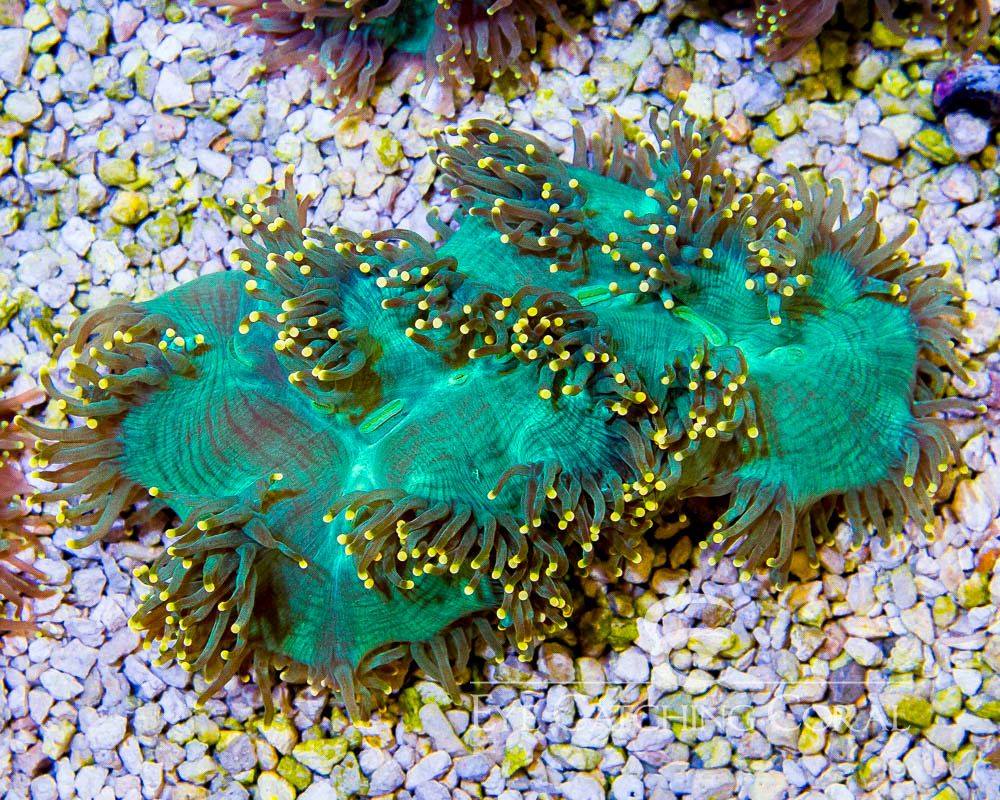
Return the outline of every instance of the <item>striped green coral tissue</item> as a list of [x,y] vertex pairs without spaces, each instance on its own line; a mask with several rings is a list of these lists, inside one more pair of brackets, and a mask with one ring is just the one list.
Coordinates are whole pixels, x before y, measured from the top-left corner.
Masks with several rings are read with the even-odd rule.
[[436,244],[405,230],[355,231],[309,227],[306,201],[289,188],[262,204],[238,206],[245,238],[231,272],[202,277],[153,301],[99,309],[79,320],[60,347],[69,354],[72,390],[45,376],[46,388],[77,425],[65,430],[39,428],[38,463],[60,488],[41,498],[62,503],[61,520],[91,529],[81,543],[97,541],[141,499],[178,516],[159,558],[140,573],[149,590],[133,620],[168,658],[207,675],[213,691],[250,664],[266,691],[273,667],[332,685],[359,714],[392,690],[410,659],[454,692],[476,640],[497,657],[510,645],[528,658],[538,640],[567,626],[574,607],[567,578],[599,561],[620,574],[654,523],[696,495],[720,495],[723,510],[704,546],[712,563],[729,552],[746,578],[763,565],[781,582],[797,545],[812,557],[838,513],[847,517],[859,543],[870,526],[884,537],[901,534],[907,519],[929,527],[935,493],[958,452],[941,412],[968,410],[949,388],[951,377],[967,380],[952,346],[964,317],[939,269],[913,261],[902,248],[910,231],[888,238],[877,222],[874,195],[850,215],[842,190],[761,176],[744,182],[718,162],[723,140],[674,113],[633,148],[615,120],[605,137],[577,134],[573,161],[561,161],[542,141],[492,122],[473,121],[439,135],[438,158],[459,208],[447,224],[432,214]]

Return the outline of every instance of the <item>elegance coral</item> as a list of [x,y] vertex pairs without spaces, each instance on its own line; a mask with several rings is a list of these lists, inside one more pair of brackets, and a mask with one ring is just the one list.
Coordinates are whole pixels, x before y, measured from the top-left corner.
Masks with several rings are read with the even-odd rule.
[[567,35],[574,35],[554,0],[266,0],[200,0],[201,4],[222,10],[247,31],[267,37],[264,66],[270,71],[302,62],[323,82],[334,97],[352,99],[358,109],[369,99],[378,81],[392,77],[406,64],[418,63],[430,77],[452,86],[490,76],[496,79],[508,74],[519,81],[529,78],[523,67],[523,58],[538,48],[538,20],[550,21]]
[[[987,43],[993,16],[989,0],[924,0],[909,2],[894,0],[874,0],[873,4],[878,17],[899,36],[922,35],[931,32],[943,32],[951,46],[971,52]],[[765,36],[765,47],[771,60],[783,60],[798,51],[804,44],[815,39],[824,25],[830,22],[842,0],[757,0],[754,4],[754,23],[758,32]],[[919,13],[919,22],[911,24],[902,22],[898,15],[902,13]]]
[[357,713],[388,689],[409,656],[453,691],[477,632],[496,656],[508,641],[527,655],[539,637],[566,626],[572,607],[567,576],[599,559],[613,571],[638,558],[637,546],[647,529],[691,495],[725,495],[730,501],[705,545],[712,561],[733,552],[744,577],[765,564],[780,582],[797,543],[813,558],[835,512],[844,511],[860,544],[869,524],[884,537],[901,534],[907,518],[930,529],[935,491],[959,450],[940,412],[967,405],[946,395],[949,373],[965,378],[952,345],[963,316],[938,268],[911,262],[901,247],[911,230],[887,239],[877,221],[874,194],[851,216],[841,188],[782,183],[762,174],[748,186],[719,164],[720,136],[703,134],[675,113],[631,154],[620,123],[588,142],[578,128],[574,162],[562,162],[542,141],[490,121],[473,121],[439,138],[439,161],[461,206],[449,224],[430,216],[443,241],[436,246],[408,231],[357,232],[307,228],[307,203],[288,190],[263,204],[241,206],[245,247],[234,255],[238,270],[203,277],[147,303],[119,304],[92,312],[77,322],[63,343],[76,390],[62,393],[47,374],[44,386],[81,425],[63,431],[34,427],[47,477],[69,485],[41,499],[88,498],[62,512],[71,523],[94,525],[84,544],[104,537],[120,512],[150,494],[182,517],[154,565],[139,572],[150,591],[133,620],[187,668],[205,670],[214,690],[251,661],[266,692],[272,664],[302,664],[310,679],[333,684]]
[[[44,396],[37,390],[30,390],[14,395],[0,398],[0,602],[8,604],[14,613],[0,613],[0,631],[22,633],[35,627],[23,617],[29,598],[44,597],[49,593],[40,586],[45,576],[30,563],[21,558],[22,551],[39,546],[37,536],[45,528],[42,520],[31,515],[22,498],[32,490],[25,477],[20,464],[28,437],[11,424],[15,414],[42,401]],[[7,385],[14,376],[9,370],[0,373],[0,387]],[[0,605],[0,612],[9,610]]]

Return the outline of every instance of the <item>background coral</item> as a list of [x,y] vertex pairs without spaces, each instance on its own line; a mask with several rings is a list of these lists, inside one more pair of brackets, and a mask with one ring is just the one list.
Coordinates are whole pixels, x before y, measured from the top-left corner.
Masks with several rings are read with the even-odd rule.
[[[876,15],[896,34],[905,37],[931,32],[944,34],[953,47],[971,52],[987,43],[993,15],[989,0],[924,0],[920,2],[900,2],[896,0],[874,0],[873,4]],[[840,0],[757,0],[754,5],[753,22],[757,31],[765,37],[765,47],[770,60],[783,60],[814,39],[843,4]],[[853,20],[853,13],[844,12]],[[911,17],[917,21],[908,22]]]
[[452,87],[486,77],[498,78],[508,75],[521,82],[531,74],[523,69],[523,58],[538,48],[538,21],[551,21],[567,35],[573,35],[555,0],[331,0],[200,0],[201,4],[224,11],[232,21],[242,25],[246,31],[267,37],[264,66],[273,71],[299,62],[309,68],[335,98],[347,98],[360,109],[371,96],[378,82],[391,78],[406,64],[419,63],[427,76]]
[[[24,551],[38,546],[37,536],[45,529],[42,520],[30,514],[23,498],[31,489],[20,466],[28,437],[12,424],[16,414],[42,401],[45,397],[39,390],[30,390],[0,398],[0,599],[4,604],[0,611],[0,632],[22,632],[33,629],[32,623],[24,617],[29,598],[46,596],[47,592],[39,586],[45,576],[23,557]],[[9,384],[14,377],[11,371],[5,370],[0,373],[0,389]]]
[[860,544],[869,524],[887,540],[912,520],[929,528],[934,497],[956,461],[957,445],[940,413],[970,407],[949,395],[949,376],[966,377],[951,347],[963,316],[938,268],[912,263],[901,247],[909,232],[887,239],[877,222],[874,195],[852,216],[841,188],[780,183],[762,174],[748,186],[718,164],[722,138],[704,134],[675,113],[631,154],[620,124],[588,143],[578,130],[575,161],[566,165],[541,141],[486,121],[471,122],[439,138],[440,162],[462,207],[449,226],[431,216],[443,241],[438,248],[411,232],[306,228],[306,204],[289,191],[265,204],[241,206],[246,247],[234,255],[239,271],[203,277],[148,303],[112,305],[81,318],[63,344],[76,390],[64,393],[45,375],[43,383],[65,412],[85,422],[64,431],[36,427],[44,478],[66,484],[42,500],[88,499],[62,510],[64,520],[94,527],[80,545],[100,540],[121,512],[148,495],[182,517],[153,566],[138,572],[150,590],[133,620],[186,668],[205,670],[212,691],[251,662],[267,695],[272,665],[300,664],[309,679],[334,685],[357,712],[388,691],[409,657],[454,692],[477,631],[495,656],[506,640],[527,654],[540,636],[562,629],[573,610],[567,577],[598,559],[618,575],[637,555],[645,530],[691,495],[725,495],[729,501],[704,548],[732,553],[745,578],[765,563],[780,582],[796,543],[813,559],[834,512],[844,512]]

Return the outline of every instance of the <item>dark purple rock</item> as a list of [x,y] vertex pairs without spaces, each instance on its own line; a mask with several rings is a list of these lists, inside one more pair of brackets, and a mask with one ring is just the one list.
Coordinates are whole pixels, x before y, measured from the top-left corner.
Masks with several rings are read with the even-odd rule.
[[933,102],[938,114],[942,117],[957,111],[965,111],[990,121],[995,125],[1000,123],[1000,66],[974,61],[946,70],[938,77],[933,90]]

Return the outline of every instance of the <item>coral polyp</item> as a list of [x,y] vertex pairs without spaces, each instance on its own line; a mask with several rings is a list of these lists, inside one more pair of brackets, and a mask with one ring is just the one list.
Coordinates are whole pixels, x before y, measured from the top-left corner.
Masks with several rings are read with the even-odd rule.
[[[45,529],[44,519],[30,513],[24,500],[32,491],[20,464],[29,438],[14,424],[15,415],[42,401],[44,396],[37,390],[28,390],[20,393],[0,398],[0,633],[9,632],[23,633],[35,627],[25,616],[29,599],[47,596],[49,592],[41,586],[46,576],[26,559],[25,552],[39,547],[38,537]],[[0,389],[8,384],[14,376],[8,371],[1,371],[0,376]]]
[[[923,0],[919,2],[900,2],[896,0],[874,0],[872,4],[876,15],[898,36],[905,37],[938,34],[944,35],[951,47],[971,52],[986,45],[994,16],[989,0]],[[842,0],[757,0],[754,4],[753,21],[757,31],[765,37],[765,48],[771,60],[782,60],[792,55],[808,42],[813,41],[825,25],[832,20]],[[913,16],[914,22],[904,21]]]
[[508,75],[517,81],[531,79],[522,62],[538,48],[538,21],[552,22],[567,36],[573,33],[554,0],[391,0],[201,0],[201,4],[222,10],[234,22],[268,40],[263,63],[268,72],[301,62],[324,84],[331,98],[349,99],[358,109],[370,98],[378,83],[392,78],[408,64],[418,64],[426,76],[452,87],[490,77],[495,79]]
[[931,529],[935,494],[959,451],[942,412],[969,413],[966,402],[949,395],[950,377],[966,378],[952,345],[964,316],[939,268],[913,262],[901,247],[912,229],[888,237],[879,225],[874,194],[851,215],[842,189],[760,176],[747,183],[719,164],[723,139],[675,113],[632,148],[617,120],[606,137],[577,135],[574,159],[564,163],[540,140],[489,121],[471,121],[438,137],[438,160],[459,207],[447,224],[432,213],[440,243],[397,229],[375,232],[309,227],[307,202],[288,189],[257,205],[237,206],[245,241],[230,272],[205,276],[150,302],[113,305],[79,319],[62,344],[75,389],[65,393],[46,375],[45,386],[78,425],[65,430],[34,427],[47,477],[67,485],[39,499],[85,498],[61,511],[67,522],[93,526],[81,544],[106,536],[118,514],[146,496],[179,516],[154,564],[138,573],[149,590],[132,622],[155,638],[164,656],[207,674],[211,692],[248,664],[267,688],[274,665],[332,685],[357,712],[388,692],[409,659],[454,691],[475,640],[496,656],[509,644],[527,656],[540,638],[564,628],[573,609],[570,574],[600,561],[613,575],[637,560],[644,533],[692,496],[719,495],[729,500],[704,547],[711,563],[730,553],[746,579],[760,566],[782,581],[795,546],[812,558],[842,513],[860,545],[869,530],[900,537],[908,520]]

